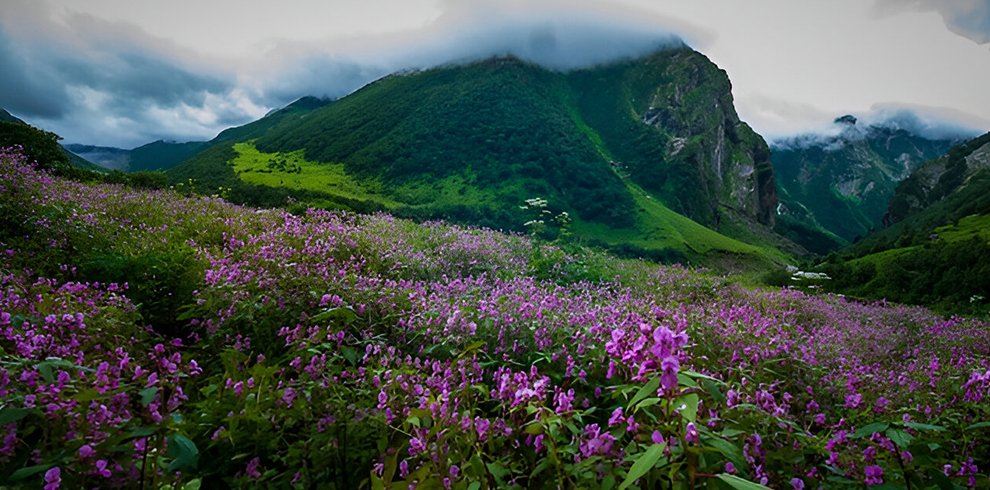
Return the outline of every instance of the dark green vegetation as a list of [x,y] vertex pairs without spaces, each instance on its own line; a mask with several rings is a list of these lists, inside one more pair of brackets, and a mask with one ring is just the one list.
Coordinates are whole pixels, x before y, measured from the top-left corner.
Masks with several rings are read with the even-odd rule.
[[826,138],[815,135],[803,136],[773,144],[773,163],[781,205],[776,230],[814,253],[826,254],[865,236],[872,230],[878,229],[896,186],[926,161],[944,155],[955,141],[948,139],[928,139],[905,130],[878,125],[858,127],[853,116],[845,116],[834,121],[843,130],[839,135]]
[[[553,72],[509,57],[385,77],[338,101],[303,99],[252,124],[222,132],[212,146],[168,172],[175,183],[193,181],[203,189],[225,188],[232,200],[258,205],[284,205],[288,198],[322,206],[362,211],[384,208],[397,215],[419,219],[439,218],[502,229],[523,230],[518,205],[530,197],[546,198],[554,214],[565,211],[575,218],[574,237],[594,243],[623,249],[631,255],[677,257],[692,261],[765,262],[779,260],[784,256],[764,245],[784,243],[769,232],[776,198],[767,146],[734,112],[728,78],[701,54],[683,48],[659,52],[649,57],[570,73]],[[248,151],[252,163],[236,159]],[[270,167],[257,158],[271,159]],[[297,164],[278,166],[289,159]]]
[[[70,154],[63,149],[58,143],[60,137],[53,133],[36,128],[16,119],[0,121],[0,147],[7,147],[17,145],[23,147],[23,152],[29,160],[37,162],[45,168],[63,170],[67,169],[70,165]],[[9,113],[4,112],[8,117]]]
[[943,311],[977,313],[990,312],[990,229],[990,133],[950,149],[946,156],[927,162],[898,186],[885,219],[890,226],[873,234],[830,258],[821,268],[834,278],[827,288],[866,298],[884,298],[899,302],[932,305]]
[[11,114],[4,109],[0,108],[0,122],[12,122],[24,124],[24,122]]
[[169,142],[159,140],[130,150],[130,171],[145,171],[164,170],[176,166],[204,148],[207,142],[187,142],[183,143]]

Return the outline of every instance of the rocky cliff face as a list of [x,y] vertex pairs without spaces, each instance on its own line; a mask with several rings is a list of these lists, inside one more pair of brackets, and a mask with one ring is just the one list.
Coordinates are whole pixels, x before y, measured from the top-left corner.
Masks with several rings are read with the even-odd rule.
[[[766,143],[739,119],[735,110],[728,76],[705,57],[691,50],[675,54],[660,80],[677,80],[673,83],[658,84],[648,107],[643,113],[642,121],[667,133],[671,139],[667,156],[674,160],[683,154],[693,161],[697,171],[702,174],[705,192],[712,197],[713,204],[772,226],[777,199],[773,172]],[[714,209],[714,219],[718,222],[723,210]],[[693,143],[692,151],[683,151]]]
[[[630,175],[638,184],[665,197],[672,207],[702,223],[717,227],[726,215],[772,226],[777,199],[774,175],[766,142],[741,120],[735,112],[729,79],[725,73],[700,53],[686,48],[658,53],[645,59],[579,72],[571,77],[578,89],[582,114],[601,134],[606,144],[631,169]],[[622,120],[630,116],[641,126],[637,128]],[[609,102],[601,102],[618,94],[623,97]]]
[[845,241],[852,241],[879,226],[896,185],[926,161],[944,154],[955,141],[951,139],[929,139],[902,129],[878,125],[862,125],[852,116],[844,116],[835,120],[837,134],[833,136],[807,135],[774,143],[772,157],[781,199],[781,220],[806,230],[822,230]]

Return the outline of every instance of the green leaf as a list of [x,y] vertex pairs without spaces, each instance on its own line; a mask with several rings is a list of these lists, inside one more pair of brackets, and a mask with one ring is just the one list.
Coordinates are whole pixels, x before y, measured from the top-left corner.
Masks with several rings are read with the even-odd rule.
[[910,428],[922,431],[935,431],[942,432],[946,430],[944,427],[936,425],[920,423],[912,422],[905,422],[904,425]]
[[172,462],[168,465],[167,471],[171,473],[182,469],[195,467],[198,461],[199,452],[194,442],[185,436],[177,433],[168,437],[168,455],[173,458]]
[[479,490],[481,487],[481,483],[478,481],[473,481],[468,485],[467,490]]
[[872,435],[873,433],[886,431],[885,430],[889,427],[889,423],[885,422],[875,422],[866,425],[860,428],[853,433],[850,437],[853,438],[860,438]]
[[504,466],[497,462],[486,463],[487,470],[492,474],[499,486],[505,486],[504,477],[510,474],[510,471],[505,468]]
[[478,340],[474,342],[467,345],[461,353],[457,356],[457,360],[459,360],[470,355],[474,352],[478,350],[482,347],[486,345],[486,342]]
[[526,425],[524,429],[525,433],[533,435],[538,435],[543,433],[543,426],[538,421],[534,421],[534,422]]
[[146,427],[140,427],[130,432],[123,436],[122,440],[127,440],[136,438],[145,437],[153,434],[157,431],[157,427],[148,426]]
[[769,487],[749,481],[731,474],[722,473],[717,475],[718,478],[732,487],[738,490],[770,490]]
[[327,310],[314,316],[309,319],[313,324],[331,320],[336,320],[345,323],[350,323],[357,319],[357,314],[350,307],[339,307]]
[[35,409],[24,408],[7,406],[0,410],[0,425],[5,425],[12,422],[15,422],[24,418],[34,411]]
[[983,428],[990,427],[990,422],[978,422],[980,423],[975,423],[971,425],[967,426],[965,430],[971,430]]
[[10,476],[9,481],[15,481],[20,480],[47,470],[54,466],[54,464],[41,464],[43,465],[38,465],[26,467],[20,469],[16,471]]
[[679,386],[684,386],[692,388],[697,388],[698,384],[694,380],[683,373],[678,373],[677,376]]
[[202,483],[200,479],[194,479],[190,481],[183,485],[182,490],[200,490]]
[[742,450],[739,446],[731,442],[716,436],[706,436],[702,434],[701,444],[715,449],[722,454],[738,468],[745,468],[746,464]]
[[629,407],[633,407],[640,401],[649,396],[656,394],[660,384],[660,380],[658,375],[647,382],[646,384],[641,387],[630,401],[628,405]]
[[721,380],[714,377],[693,371],[687,370],[683,370],[678,373],[683,374],[692,378],[701,379],[713,382],[721,385],[725,385],[725,382]]
[[894,428],[889,428],[884,434],[899,447],[904,449],[915,439],[910,434],[900,429]]
[[357,350],[349,346],[344,346],[341,350],[341,354],[343,355],[344,359],[348,361],[352,366],[357,366],[361,356]]
[[658,444],[654,444],[638,457],[630,469],[625,479],[619,486],[619,490],[624,490],[636,482],[635,481],[647,474],[653,468],[663,455],[665,444],[662,443]]
[[663,399],[656,397],[650,397],[641,401],[639,404],[634,407],[634,410],[644,409],[649,407],[655,405]]
[[371,486],[372,490],[385,490],[384,481],[377,475],[372,471],[370,478],[371,478]]
[[140,402],[142,406],[147,407],[154,399],[158,392],[158,388],[153,386],[140,390],[138,393],[140,397]]
[[692,393],[680,397],[676,400],[675,405],[684,419],[690,422],[695,422],[697,416],[699,397],[697,393]]

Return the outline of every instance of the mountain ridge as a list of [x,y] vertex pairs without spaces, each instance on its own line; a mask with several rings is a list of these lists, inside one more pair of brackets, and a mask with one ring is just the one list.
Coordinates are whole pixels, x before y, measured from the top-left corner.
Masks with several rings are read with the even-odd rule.
[[[169,172],[174,182],[200,178],[205,185],[230,187],[249,176],[279,187],[278,162],[297,151],[299,161],[320,165],[340,165],[343,173],[384,191],[388,201],[401,203],[390,211],[424,219],[443,218],[506,229],[521,229],[517,206],[530,197],[547,198],[554,213],[566,211],[576,217],[575,235],[617,244],[610,230],[650,228],[659,218],[638,202],[649,198],[705,226],[749,241],[766,239],[749,226],[770,227],[777,198],[766,142],[737,117],[727,74],[695,50],[664,50],[645,58],[567,72],[552,71],[513,57],[497,57],[466,64],[388,75],[336,101],[309,100],[303,107],[290,107],[244,126],[223,131],[214,141],[214,146],[249,143],[272,160],[272,168],[246,167],[228,171],[239,153],[221,149],[207,150]],[[201,169],[208,167],[235,175],[221,178]],[[309,189],[333,199],[333,188]],[[457,203],[456,194],[475,197]],[[384,200],[373,198],[368,203],[384,206]],[[308,164],[293,169],[309,172]]]

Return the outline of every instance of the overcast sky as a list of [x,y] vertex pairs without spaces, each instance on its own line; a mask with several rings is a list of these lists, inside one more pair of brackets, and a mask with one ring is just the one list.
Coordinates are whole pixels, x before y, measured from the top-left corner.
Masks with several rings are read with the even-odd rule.
[[[438,0],[0,0],[0,106],[33,124],[62,134],[67,142],[132,147],[158,139],[189,140],[213,138],[221,129],[249,122],[304,95],[340,97],[389,72],[510,53],[562,70],[648,53],[678,38],[700,51],[729,73],[739,115],[770,140],[807,131],[826,131],[832,119],[848,112],[874,122],[893,116],[933,132],[949,126],[990,131],[990,0],[602,0],[598,1]],[[919,117],[904,118],[905,109]]]

